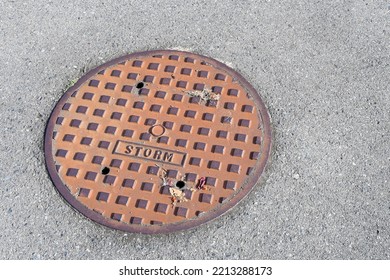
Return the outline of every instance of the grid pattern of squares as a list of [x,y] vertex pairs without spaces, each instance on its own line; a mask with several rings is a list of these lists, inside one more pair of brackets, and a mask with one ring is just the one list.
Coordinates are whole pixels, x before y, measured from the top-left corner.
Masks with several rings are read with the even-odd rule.
[[[261,124],[254,103],[241,86],[228,75],[210,65],[191,57],[173,55],[148,57],[123,62],[100,72],[77,90],[63,106],[60,114],[57,119],[53,136],[55,148],[53,152],[60,176],[70,190],[82,203],[106,217],[126,223],[156,225],[179,222],[185,219],[193,218],[216,207],[230,198],[238,191],[255,165],[261,149]],[[185,190],[187,201],[172,207],[169,189],[161,186],[159,175],[159,167],[152,162],[141,159],[111,154],[118,139],[169,149],[173,149],[187,153],[186,161],[182,168],[163,164],[171,180],[179,180],[185,174],[188,184],[195,186],[201,177],[205,177],[207,190],[193,192]],[[201,101],[199,97],[190,96],[189,91],[208,89],[221,96],[218,100]],[[149,128],[156,124],[163,124],[167,132],[162,136],[157,138],[149,134]],[[104,175],[101,171],[103,167],[110,167],[109,174]],[[144,87],[137,89],[138,82],[144,82]]]

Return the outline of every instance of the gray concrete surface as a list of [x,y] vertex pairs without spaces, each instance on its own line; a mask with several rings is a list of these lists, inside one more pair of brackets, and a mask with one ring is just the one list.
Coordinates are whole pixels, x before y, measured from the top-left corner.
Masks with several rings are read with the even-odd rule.
[[[381,0],[331,1],[210,1],[105,1],[5,1],[0,1],[0,115],[1,123],[0,160],[0,259],[256,259],[388,259],[390,255],[390,146],[390,66],[390,2]],[[248,197],[229,213],[213,222],[185,232],[158,236],[146,236],[113,231],[90,221],[78,214],[65,203],[56,192],[44,167],[43,138],[45,124],[53,107],[70,81],[81,76],[82,72],[118,56],[136,51],[166,48],[181,48],[212,57],[228,63],[247,78],[260,93],[271,114],[274,137],[272,157],[263,180]]]

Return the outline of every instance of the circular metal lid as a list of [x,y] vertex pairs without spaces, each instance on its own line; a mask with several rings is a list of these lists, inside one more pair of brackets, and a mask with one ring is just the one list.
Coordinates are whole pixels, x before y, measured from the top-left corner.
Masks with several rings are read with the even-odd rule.
[[213,59],[187,52],[164,50],[135,53],[119,58],[98,67],[85,75],[63,95],[51,114],[45,133],[45,155],[47,167],[55,186],[68,203],[90,219],[109,227],[131,232],[150,233],[163,233],[194,227],[221,215],[241,200],[252,188],[258,180],[264,168],[270,152],[271,136],[268,112],[258,94],[242,76],[227,66]]

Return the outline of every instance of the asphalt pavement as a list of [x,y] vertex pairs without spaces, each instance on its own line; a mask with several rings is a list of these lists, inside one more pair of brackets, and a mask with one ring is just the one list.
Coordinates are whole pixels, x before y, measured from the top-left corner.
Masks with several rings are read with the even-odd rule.
[[[337,1],[211,1],[90,1],[5,1],[0,1],[0,167],[0,259],[389,259],[390,255],[390,26],[390,2],[381,0]],[[109,229],[88,220],[68,206],[56,191],[45,168],[43,145],[45,125],[52,110],[66,88],[90,69],[119,56],[134,52],[155,49],[180,49],[211,57],[227,64],[243,75],[258,91],[270,113],[273,133],[273,148],[270,160],[262,179],[246,199],[224,216],[197,228],[177,233],[153,236],[126,233]]]

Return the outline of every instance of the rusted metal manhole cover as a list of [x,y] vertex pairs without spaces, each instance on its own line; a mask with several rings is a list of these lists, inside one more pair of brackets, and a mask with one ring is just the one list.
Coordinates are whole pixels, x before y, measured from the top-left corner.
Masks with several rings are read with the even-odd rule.
[[47,126],[45,138],[45,154],[48,170],[56,187],[64,198],[76,209],[94,221],[113,228],[131,232],[152,233],[170,232],[193,227],[215,218],[228,210],[243,198],[257,182],[264,168],[269,154],[271,141],[269,119],[265,106],[252,86],[238,73],[218,61],[202,56],[185,52],[164,50],[136,53],[113,60],[89,72],[64,94],[53,111]]

